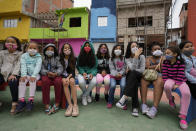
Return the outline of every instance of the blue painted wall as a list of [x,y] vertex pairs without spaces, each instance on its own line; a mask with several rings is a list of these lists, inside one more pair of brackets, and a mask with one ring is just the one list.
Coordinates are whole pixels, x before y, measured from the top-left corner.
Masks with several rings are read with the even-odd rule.
[[[116,31],[117,27],[116,10],[116,0],[92,0],[91,12],[90,29],[90,40],[93,42],[104,42],[111,43],[116,42]],[[101,16],[107,16],[108,18],[108,25],[104,27],[98,27],[98,17]]]

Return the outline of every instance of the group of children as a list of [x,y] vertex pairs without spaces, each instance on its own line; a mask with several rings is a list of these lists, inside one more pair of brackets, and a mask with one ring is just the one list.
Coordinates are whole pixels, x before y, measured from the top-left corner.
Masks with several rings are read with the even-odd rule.
[[[4,49],[0,53],[0,85],[8,81],[12,98],[12,104],[11,113],[18,113],[24,110],[25,106],[28,111],[33,110],[34,97],[36,89],[36,83],[41,77],[42,83],[42,95],[43,103],[45,106],[45,111],[48,115],[58,111],[61,100],[61,93],[63,87],[68,105],[64,116],[79,116],[79,110],[77,102],[77,89],[75,85],[76,74],[75,73],[76,68],[78,72],[77,77],[79,86],[82,91],[82,104],[85,105],[92,102],[92,91],[95,86],[96,88],[95,101],[99,101],[100,97],[100,89],[104,83],[105,90],[104,93],[107,104],[107,108],[112,108],[114,101],[114,95],[117,83],[120,87],[120,99],[116,104],[117,107],[126,111],[127,107],[126,103],[128,97],[132,97],[132,109],[131,111],[133,116],[138,116],[139,111],[138,88],[140,86],[141,98],[141,108],[142,114],[146,114],[149,118],[154,118],[158,111],[158,106],[164,90],[169,101],[169,105],[173,108],[176,108],[172,91],[178,88],[181,92],[181,99],[179,116],[180,120],[179,122],[182,129],[186,129],[188,126],[186,119],[191,96],[196,97],[196,91],[195,87],[196,81],[196,59],[193,55],[194,49],[192,42],[188,41],[181,43],[179,47],[175,46],[168,47],[163,54],[159,42],[153,42],[150,47],[152,55],[146,58],[143,54],[143,49],[135,42],[129,43],[126,50],[125,57],[123,47],[120,45],[115,45],[112,50],[111,56],[107,45],[101,43],[96,54],[91,42],[87,41],[82,45],[78,58],[75,57],[72,47],[69,43],[65,43],[59,52],[54,44],[49,44],[44,47],[42,57],[39,45],[35,42],[30,42],[22,54],[20,42],[16,37],[11,36],[7,38],[4,45]],[[145,79],[143,73],[146,69],[152,69],[158,71],[158,76],[156,80],[150,81]],[[153,105],[150,109],[146,103],[147,99],[147,91],[149,85],[153,85],[154,89],[154,94]],[[54,105],[50,106],[50,86],[54,84],[55,97],[55,101]],[[28,102],[25,101],[26,85],[29,82],[29,95]]]

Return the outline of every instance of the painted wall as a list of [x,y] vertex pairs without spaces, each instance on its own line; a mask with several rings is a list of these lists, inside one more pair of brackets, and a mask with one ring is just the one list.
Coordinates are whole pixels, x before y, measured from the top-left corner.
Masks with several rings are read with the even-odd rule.
[[81,38],[74,38],[72,39],[59,39],[59,51],[60,51],[64,43],[68,43],[71,44],[72,47],[74,51],[75,56],[78,56],[80,52],[80,49],[83,44],[86,40],[87,39]]
[[[73,8],[65,9],[66,14],[65,16],[65,20],[63,25],[63,29],[64,28],[68,30],[64,32],[54,32],[52,31],[48,28],[31,28],[30,30],[29,37],[30,39],[43,38],[41,39],[48,38],[57,38],[55,39],[62,38],[83,38],[88,39],[89,33],[89,11],[88,13],[87,8],[81,7],[79,8]],[[70,18],[74,18],[72,17],[81,17],[81,27],[70,27],[69,22],[70,24]]]
[[53,31],[48,28],[30,28],[29,37],[31,39],[43,39],[56,38],[58,34],[59,33],[54,33]]
[[[17,15],[19,16],[15,15],[17,16],[2,16],[0,20],[0,40],[4,40],[9,36],[15,36],[19,38],[21,40],[28,40],[29,35],[30,23],[30,17],[22,15]],[[4,20],[6,19],[18,19],[17,27],[15,28],[4,28]],[[21,21],[19,21],[19,18],[21,18]]]
[[[92,2],[91,11],[91,15],[90,32],[90,40],[93,42],[115,42],[116,40],[116,29],[117,25],[116,18],[116,0],[106,0],[108,1],[102,0],[93,0]],[[108,18],[108,25],[103,27],[99,27],[98,24],[98,17],[100,16],[107,16]]]
[[[77,12],[71,12],[65,15],[65,20],[63,26],[64,28],[68,30],[68,34],[67,38],[85,38],[87,39],[89,34],[89,30],[88,32],[89,26],[89,14],[85,11],[77,11],[79,12],[75,11]],[[74,18],[72,17],[81,17],[81,27],[70,27],[70,18]],[[64,37],[60,35],[61,39],[62,38]]]
[[13,14],[17,13],[21,13],[22,11],[22,0],[0,0],[0,14],[2,14],[6,15],[6,13],[13,13]]
[[[194,45],[195,48],[196,46],[196,36],[195,38],[196,30],[196,23],[195,25],[196,21],[196,0],[189,0],[188,7],[188,40],[192,41]],[[196,52],[194,52],[195,57],[196,56]]]

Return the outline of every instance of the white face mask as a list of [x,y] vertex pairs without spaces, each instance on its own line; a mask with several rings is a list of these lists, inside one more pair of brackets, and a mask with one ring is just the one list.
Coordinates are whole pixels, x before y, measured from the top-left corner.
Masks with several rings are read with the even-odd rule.
[[135,53],[138,49],[137,47],[133,47],[132,49],[131,47],[131,51],[134,55]]
[[38,50],[32,49],[28,49],[28,53],[33,56],[36,55],[37,51]]
[[120,56],[121,54],[121,50],[117,49],[115,51],[114,49],[114,53],[116,56]]
[[54,51],[46,51],[45,53],[48,57],[52,57],[54,55]]
[[164,53],[160,50],[157,50],[152,53],[154,57],[155,56],[160,56]]

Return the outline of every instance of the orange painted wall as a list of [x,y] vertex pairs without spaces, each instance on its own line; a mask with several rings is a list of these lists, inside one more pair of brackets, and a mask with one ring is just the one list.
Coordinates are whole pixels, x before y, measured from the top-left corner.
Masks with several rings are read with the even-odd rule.
[[[195,49],[196,47],[196,0],[189,0],[188,5],[188,40],[192,41],[194,45]],[[196,57],[196,50],[194,54]]]

